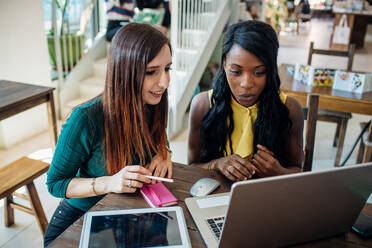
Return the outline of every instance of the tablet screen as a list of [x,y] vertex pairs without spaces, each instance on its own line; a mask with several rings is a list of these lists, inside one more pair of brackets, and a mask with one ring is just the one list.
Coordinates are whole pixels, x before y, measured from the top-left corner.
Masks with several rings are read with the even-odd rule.
[[176,211],[168,211],[166,212],[138,213],[130,214],[103,215],[101,216],[92,216],[89,240],[89,247],[158,247],[182,245],[182,241],[178,223]]

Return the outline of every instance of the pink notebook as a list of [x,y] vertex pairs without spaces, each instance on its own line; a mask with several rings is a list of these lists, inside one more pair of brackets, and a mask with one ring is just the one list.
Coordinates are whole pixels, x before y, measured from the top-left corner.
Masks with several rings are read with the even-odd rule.
[[151,184],[145,185],[141,188],[140,192],[143,197],[151,207],[162,207],[176,205],[178,202],[177,198],[165,187],[163,183],[157,183],[155,184]]

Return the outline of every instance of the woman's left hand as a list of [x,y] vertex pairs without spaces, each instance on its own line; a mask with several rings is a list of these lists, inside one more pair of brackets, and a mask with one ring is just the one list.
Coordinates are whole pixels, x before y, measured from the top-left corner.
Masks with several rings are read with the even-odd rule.
[[265,177],[278,175],[285,174],[285,170],[286,170],[279,162],[275,157],[273,152],[261,145],[257,145],[258,150],[256,154],[255,153],[252,160],[252,164],[256,167],[255,172],[261,177]]
[[[172,178],[172,165],[170,152],[167,152],[167,156],[166,159],[163,159],[161,155],[158,154],[154,157],[153,158],[150,163],[145,166],[153,175],[154,176],[161,177],[165,177],[166,173],[168,178]],[[152,180],[152,183],[156,183],[157,182],[156,180]]]

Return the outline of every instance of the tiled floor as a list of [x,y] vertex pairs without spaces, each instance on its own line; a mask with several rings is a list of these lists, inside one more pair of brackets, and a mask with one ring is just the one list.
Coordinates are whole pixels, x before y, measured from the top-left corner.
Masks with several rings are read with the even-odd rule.
[[[311,25],[302,28],[299,36],[295,35],[280,36],[280,46],[278,63],[306,63],[308,51],[307,50],[310,40],[315,41],[315,47],[328,48],[328,44],[331,25],[331,20],[321,20],[313,19]],[[16,224],[10,228],[4,228],[4,222],[2,202],[0,200],[0,248],[27,247],[42,247],[42,237],[34,218],[18,211],[15,212],[15,218]],[[335,128],[335,124],[323,122],[318,122],[317,127],[313,169],[318,170],[332,167],[336,151],[336,149],[331,146]],[[7,150],[0,150],[0,167],[22,156],[30,154],[38,150],[49,148],[49,140],[48,133],[46,132],[35,136]],[[363,71],[372,71],[371,67],[372,61],[372,27],[370,24],[366,44],[366,48],[357,51],[354,61],[354,70]],[[45,211],[49,220],[59,200],[49,195],[45,186],[46,176],[44,175],[37,179],[35,183]],[[182,163],[186,163],[187,159],[187,137],[188,131],[186,130],[170,143],[173,153],[173,161]],[[349,150],[360,131],[359,124],[360,121],[367,121],[370,117],[362,115],[353,115],[353,117],[349,122],[345,142],[343,156]],[[326,56],[322,57],[314,57],[314,63],[320,65],[327,65],[331,64],[336,67],[346,67],[346,62],[342,59],[334,59]],[[355,161],[356,153],[355,151],[347,164],[353,164]]]

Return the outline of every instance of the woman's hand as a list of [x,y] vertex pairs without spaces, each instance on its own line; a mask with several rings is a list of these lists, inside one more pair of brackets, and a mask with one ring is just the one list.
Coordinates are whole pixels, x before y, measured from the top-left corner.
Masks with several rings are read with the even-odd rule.
[[264,146],[260,145],[257,145],[258,150],[256,154],[253,156],[252,163],[255,167],[255,170],[260,177],[265,177],[278,175],[285,174],[286,170],[279,162],[275,157],[273,152],[272,152]]
[[255,173],[254,166],[249,162],[244,159],[240,156],[236,154],[235,154],[228,156],[224,157],[211,161],[212,165],[211,168],[215,170],[218,170],[229,179],[233,181],[239,181],[246,180],[252,177]]
[[[170,152],[167,152],[167,156],[166,159],[164,159],[159,155],[158,154],[154,157],[153,158],[149,164],[145,166],[153,175],[154,176],[161,177],[165,177],[166,173],[168,178],[172,178],[172,164],[171,159]],[[152,180],[151,183],[155,183],[156,181],[157,180]]]
[[137,188],[141,188],[144,183],[149,183],[152,181],[144,175],[151,175],[151,172],[147,169],[141,166],[135,165],[131,165],[125,167],[115,174],[109,178],[109,192],[120,193],[134,193]]

